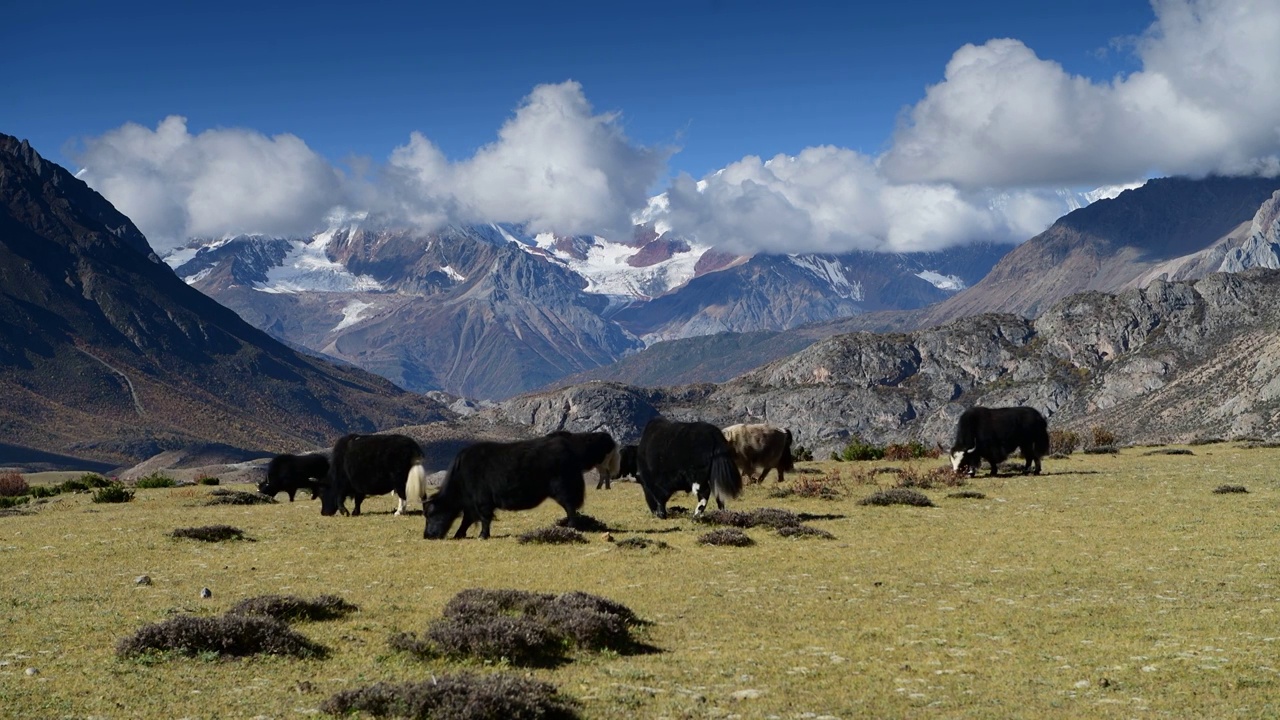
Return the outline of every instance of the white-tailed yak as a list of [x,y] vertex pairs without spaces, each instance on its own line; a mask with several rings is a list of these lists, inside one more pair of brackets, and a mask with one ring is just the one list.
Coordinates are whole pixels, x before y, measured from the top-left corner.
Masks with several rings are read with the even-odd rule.
[[396,515],[402,515],[405,509],[406,485],[412,483],[419,488],[425,484],[425,470],[423,464],[423,453],[418,443],[410,437],[394,434],[351,434],[341,437],[334,446],[330,469],[322,494],[321,514],[326,516],[345,511],[345,497],[354,497],[353,517],[360,515],[362,501],[367,496],[395,493],[398,500]]

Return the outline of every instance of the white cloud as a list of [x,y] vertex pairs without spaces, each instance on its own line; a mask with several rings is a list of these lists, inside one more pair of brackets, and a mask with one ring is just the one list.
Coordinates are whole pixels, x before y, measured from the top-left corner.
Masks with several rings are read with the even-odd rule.
[[294,135],[265,136],[256,132],[238,129],[213,129],[192,136],[183,117],[170,115],[153,130],[131,123],[86,141],[77,159],[84,169],[78,175],[136,223],[159,252],[179,244],[192,236],[215,236],[243,231],[285,235],[314,231],[326,212],[343,199],[342,175]]
[[634,146],[624,134],[615,113],[594,114],[578,82],[537,86],[500,130],[498,139],[462,162],[450,163],[436,146],[416,132],[408,144],[393,151],[387,176],[402,214],[429,225],[448,220],[464,222],[527,222],[533,232],[549,231],[565,234],[600,234],[629,233],[631,215],[648,202],[647,191],[664,171],[669,151]]
[[1066,73],[1059,64],[1042,59],[1018,40],[999,39],[960,48],[947,65],[943,82],[928,88],[925,98],[910,110],[881,163],[886,175],[896,182],[942,182],[971,187],[1118,183],[1151,175],[1239,173],[1274,167],[1280,148],[1280,94],[1274,91],[1274,80],[1280,73],[1280,4],[1272,0],[1154,0],[1156,20],[1135,46],[1143,69],[1103,84]]

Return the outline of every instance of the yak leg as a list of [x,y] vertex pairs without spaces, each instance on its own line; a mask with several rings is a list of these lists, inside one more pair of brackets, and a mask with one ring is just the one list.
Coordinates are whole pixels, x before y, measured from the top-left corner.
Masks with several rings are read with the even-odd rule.
[[405,498],[397,495],[397,508],[394,513],[394,515],[399,516],[403,514],[407,504]]
[[998,471],[999,461],[989,458],[988,461],[991,466],[991,471],[990,476],[994,477],[998,476]]
[[294,502],[295,492],[296,494],[296,488],[286,491],[289,497],[289,500],[291,503]]
[[[711,484],[708,483],[705,491],[700,483],[694,482],[691,487],[691,493],[697,497],[698,501],[693,516],[700,517],[704,512],[711,493]],[[719,501],[718,495],[716,500]]]
[[474,520],[469,510],[464,510],[461,520],[461,523],[454,535],[454,539],[464,539],[468,530]]
[[482,539],[490,539],[490,526],[493,519],[493,512],[491,511],[482,511],[480,519],[481,528],[480,537]]
[[361,515],[361,507],[364,496],[362,495],[355,495],[354,498],[354,506],[353,510],[351,514],[353,517]]
[[651,491],[648,485],[642,483],[642,489],[647,504],[652,514],[661,519],[666,519],[665,500],[659,501],[655,494]]

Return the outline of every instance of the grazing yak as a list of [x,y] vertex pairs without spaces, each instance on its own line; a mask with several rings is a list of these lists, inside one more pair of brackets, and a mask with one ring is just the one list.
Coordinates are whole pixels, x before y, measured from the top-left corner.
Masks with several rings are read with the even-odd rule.
[[570,433],[555,433],[545,437],[508,443],[480,442],[464,448],[455,458],[440,489],[424,503],[425,524],[424,539],[442,539],[455,520],[461,515],[461,524],[454,535],[455,539],[463,538],[471,525],[477,521],[481,524],[480,538],[488,539],[495,510],[525,510],[534,508],[548,498],[555,500],[572,520],[585,501],[584,470],[610,463],[617,467],[617,446],[607,434],[593,442]]
[[597,485],[596,489],[611,489],[611,479],[617,479],[625,476],[635,478],[637,475],[637,445],[623,445],[619,452],[619,465],[617,471],[612,478],[608,478],[602,475]]
[[784,472],[794,470],[794,460],[791,450],[793,438],[791,430],[778,428],[765,424],[736,424],[723,429],[723,433],[733,451],[735,463],[747,482],[762,482],[770,470],[776,470],[778,483],[784,481]]
[[960,417],[954,443],[951,449],[951,458],[953,469],[967,468],[970,476],[974,475],[985,460],[991,464],[991,476],[998,475],[998,465],[1016,449],[1020,449],[1025,460],[1023,474],[1030,473],[1034,462],[1034,474],[1041,474],[1041,457],[1048,454],[1050,443],[1046,419],[1038,410],[1027,406],[995,408],[976,406],[965,411]]
[[425,484],[425,473],[422,450],[415,439],[399,434],[351,434],[341,437],[334,446],[330,469],[322,494],[321,515],[330,516],[340,511],[345,514],[345,497],[354,497],[353,517],[360,515],[362,501],[366,496],[386,494],[393,491],[399,500],[395,515],[401,515],[405,511],[406,484],[415,483],[419,487]]
[[296,491],[304,488],[310,490],[312,499],[319,496],[323,482],[328,474],[330,465],[329,458],[324,453],[313,453],[302,455],[282,454],[274,457],[268,465],[266,479],[259,483],[257,492],[273,497],[281,492],[287,492],[290,502],[294,502]]
[[714,491],[718,508],[725,509],[724,497],[736,498],[742,489],[742,478],[733,458],[733,452],[719,427],[705,422],[674,422],[657,417],[646,424],[637,452],[637,479],[643,490],[648,507],[656,517],[666,518],[666,502],[677,491],[691,492],[699,499],[694,515],[699,517],[704,511],[708,500]]
[[[578,454],[584,458],[583,473],[595,469],[598,475],[597,489],[603,487],[610,489],[612,479],[618,477],[621,460],[620,451],[611,435],[605,432],[574,433],[563,430],[548,433],[548,437],[558,436],[568,439]],[[603,462],[590,462],[603,452],[607,453]]]

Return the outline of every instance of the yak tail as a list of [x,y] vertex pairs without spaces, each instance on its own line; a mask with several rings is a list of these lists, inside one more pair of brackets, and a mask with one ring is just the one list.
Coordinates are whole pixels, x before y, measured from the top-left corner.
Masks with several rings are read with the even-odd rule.
[[421,501],[426,495],[427,490],[426,477],[426,472],[420,460],[412,466],[409,470],[406,483],[405,496],[406,502],[411,499]]
[[710,466],[710,480],[715,494],[721,498],[737,498],[742,490],[742,477],[739,470],[734,461],[731,452],[718,453],[712,458]]

